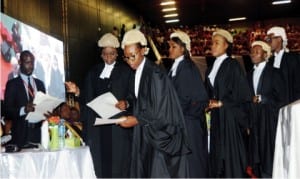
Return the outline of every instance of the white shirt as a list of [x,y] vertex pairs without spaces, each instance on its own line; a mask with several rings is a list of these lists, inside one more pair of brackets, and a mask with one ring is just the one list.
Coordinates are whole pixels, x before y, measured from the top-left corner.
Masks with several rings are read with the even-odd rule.
[[[23,81],[24,86],[26,90],[27,96],[29,99],[28,86],[28,76],[22,73],[20,73],[20,76]],[[29,76],[31,85],[32,86],[34,90],[34,95],[37,91],[37,88],[34,80],[32,76]]]
[[111,64],[110,65],[105,63],[105,66],[99,77],[102,79],[106,78],[110,78],[110,76],[116,62],[115,62]]
[[213,87],[214,85],[214,81],[218,71],[222,63],[228,56],[226,53],[222,55],[218,57],[217,57],[213,65],[213,67],[209,75],[208,76]]
[[176,73],[179,63],[184,60],[184,56],[183,55],[175,59],[174,63],[173,64],[169,73],[172,73],[171,77],[172,75],[172,77],[176,76]]
[[255,95],[259,95],[257,93],[257,89],[260,77],[264,68],[266,64],[266,61],[260,63],[256,66],[257,65],[254,65],[253,80],[253,85],[255,93]]
[[135,96],[138,97],[139,87],[142,74],[143,69],[145,64],[145,60],[146,62],[145,58],[144,58],[140,65],[138,67],[135,74]]
[[[26,90],[27,97],[29,98],[28,89],[28,76],[24,74],[22,73],[20,73],[20,76],[23,81],[24,86]],[[30,82],[34,90],[34,94],[36,94],[37,90],[37,88],[34,80],[32,76],[29,76],[30,78]],[[21,116],[26,115],[25,110],[25,106],[24,106],[22,107],[21,108],[19,114]]]
[[280,50],[279,53],[276,53],[275,51],[274,56],[275,56],[274,61],[273,67],[278,68],[280,68],[281,63],[283,54],[284,53],[284,49]]

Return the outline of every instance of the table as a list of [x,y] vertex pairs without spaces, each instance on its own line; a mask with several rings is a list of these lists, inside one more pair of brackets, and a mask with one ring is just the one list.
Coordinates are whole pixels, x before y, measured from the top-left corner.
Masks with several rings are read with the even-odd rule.
[[274,160],[273,167],[273,178],[300,178],[300,100],[281,108],[279,112],[278,124],[277,126],[275,146]]
[[83,147],[72,149],[65,149],[57,151],[44,151],[31,149],[15,153],[0,153],[0,178],[96,178],[92,159],[88,145]]

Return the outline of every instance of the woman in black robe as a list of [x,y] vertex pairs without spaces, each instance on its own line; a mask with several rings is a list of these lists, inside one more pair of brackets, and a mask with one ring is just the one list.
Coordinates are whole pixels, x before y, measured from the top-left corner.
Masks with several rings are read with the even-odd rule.
[[[119,47],[119,43],[116,37],[109,33],[106,34],[99,40],[98,45],[101,49],[101,57],[105,63],[100,63],[90,70],[85,79],[84,88],[81,93],[80,99],[81,107],[81,120],[83,123],[83,136],[86,143],[90,148],[94,164],[95,171],[98,178],[112,178],[129,177],[130,160],[127,157],[131,155],[132,135],[132,129],[128,128],[126,129],[116,125],[108,125],[94,126],[95,118],[99,116],[91,109],[84,105],[91,101],[95,98],[107,92],[111,92],[118,100],[122,100],[126,99],[128,92],[130,75],[132,75],[132,70],[123,62],[117,60],[117,48]],[[71,88],[72,84],[67,84],[67,88]],[[111,117],[115,118],[125,113]],[[75,90],[78,96],[79,89]]]
[[190,40],[189,36],[185,33],[181,31],[177,31],[171,34],[169,44],[169,58],[175,60],[169,73],[169,77],[170,77],[178,95],[181,106],[185,120],[187,128],[188,136],[192,153],[188,155],[189,171],[190,177],[195,178],[204,178],[208,177],[208,161],[207,130],[204,110],[208,102],[208,97],[203,82],[201,78],[200,72],[196,66],[191,59],[190,54]]
[[211,52],[216,59],[212,68],[208,69],[206,77],[206,81],[207,89],[210,100],[207,110],[210,110],[211,116],[210,141],[209,166],[209,171],[210,177],[241,177],[239,178],[245,177],[246,165],[246,150],[244,138],[246,130],[249,127],[248,110],[251,100],[250,90],[247,81],[246,76],[238,62],[230,57],[233,39],[230,33],[222,29],[213,32]]
[[[190,151],[188,147],[184,119],[178,98],[175,90],[170,80],[164,71],[163,71],[155,64],[144,56],[147,52],[147,41],[143,34],[138,30],[131,30],[126,33],[122,42],[122,47],[124,50],[124,59],[135,72],[135,77],[130,81],[132,82],[130,94],[128,98],[130,106],[133,106],[133,115],[127,116],[125,121],[121,122],[120,125],[125,128],[134,126],[132,151],[131,160],[131,173],[130,177],[137,178],[150,178],[155,177],[166,178],[181,177],[183,178],[188,177],[188,166],[186,156]],[[124,107],[125,102],[120,100],[119,105]]]

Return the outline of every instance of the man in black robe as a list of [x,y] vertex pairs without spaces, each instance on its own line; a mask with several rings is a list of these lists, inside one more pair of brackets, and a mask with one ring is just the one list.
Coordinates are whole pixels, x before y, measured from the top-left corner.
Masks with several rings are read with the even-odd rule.
[[279,108],[283,106],[285,98],[284,89],[285,91],[284,81],[278,69],[273,68],[273,66],[266,63],[271,54],[271,49],[269,45],[261,41],[256,41],[252,43],[251,55],[252,63],[254,64],[254,68],[248,75],[248,81],[251,88],[253,98],[253,117],[250,130],[249,153],[250,164],[253,169],[254,173],[257,177],[270,178],[272,177],[273,160],[275,145],[275,140],[278,116]]
[[[129,177],[130,160],[128,158],[131,154],[132,129],[128,128],[123,128],[114,124],[112,125],[108,125],[94,126],[95,118],[98,117],[96,113],[85,105],[87,103],[91,101],[95,98],[107,92],[111,92],[118,100],[122,100],[126,99],[128,92],[130,75],[132,75],[132,71],[128,66],[128,65],[121,61],[117,61],[117,49],[119,45],[118,39],[110,33],[106,33],[98,42],[98,45],[101,49],[101,56],[105,63],[100,63],[90,70],[86,77],[83,90],[82,90],[80,98],[81,108],[81,120],[83,123],[83,136],[85,141],[90,148],[94,164],[95,171],[98,178],[112,178]],[[79,93],[79,89],[70,82],[67,82],[66,84],[69,92]],[[119,116],[114,116],[111,118],[116,118]]]
[[[135,72],[134,78],[132,79],[131,92],[128,99],[133,107],[133,115],[127,116],[125,121],[121,122],[120,125],[125,128],[134,126],[133,141],[131,160],[131,168],[130,177],[142,178],[145,177],[165,177],[169,178],[174,177],[188,177],[188,167],[186,157],[189,152],[187,141],[187,136],[184,119],[176,92],[171,82],[166,74],[156,65],[148,59],[144,57],[148,49],[146,48],[147,42],[145,36],[138,30],[134,29],[127,32],[124,37],[122,43],[122,47],[124,50],[124,59]],[[125,101],[120,101],[119,106],[124,106]]]
[[272,27],[272,28],[268,30],[267,35],[268,33],[267,41],[270,45],[274,56],[270,57],[269,63],[273,65],[274,68],[277,68],[282,72],[287,90],[285,90],[286,94],[286,103],[284,104],[289,104],[299,99],[300,99],[300,55],[296,53],[294,53],[288,52],[288,49],[286,48],[287,44],[287,36],[284,28],[280,27]]

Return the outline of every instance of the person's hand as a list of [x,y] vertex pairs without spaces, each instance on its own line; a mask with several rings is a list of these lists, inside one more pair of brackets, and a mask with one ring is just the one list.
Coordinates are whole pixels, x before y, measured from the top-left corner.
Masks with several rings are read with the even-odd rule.
[[134,116],[127,116],[125,121],[118,123],[118,125],[122,126],[120,127],[128,128],[136,126],[138,123],[138,121],[136,117]]
[[53,116],[56,116],[56,114],[52,112],[48,111],[46,112],[48,113],[44,113],[44,116],[47,118],[49,118]]
[[66,85],[67,92],[72,93],[76,94],[75,95],[75,96],[79,96],[80,94],[80,90],[78,86],[74,83],[70,81],[66,81],[68,82],[65,82],[65,87]]
[[31,102],[29,102],[25,107],[24,111],[25,109],[25,113],[34,112],[35,108],[35,104],[34,104]]
[[116,103],[115,107],[119,108],[121,110],[126,110],[128,106],[127,104],[128,104],[126,100],[122,100],[118,101],[118,103]]
[[255,96],[254,95],[252,99],[253,103],[260,103],[261,99],[260,101],[260,96],[258,95]]
[[223,103],[221,101],[213,99],[211,99],[210,101],[209,99],[209,104],[207,108],[205,108],[205,110],[206,112],[210,110],[215,108],[219,108],[223,106]]

